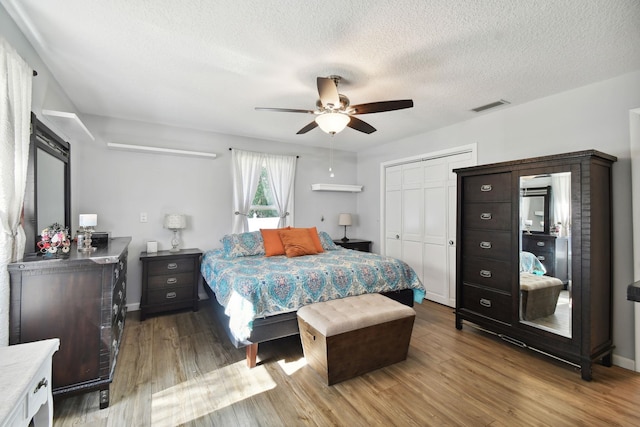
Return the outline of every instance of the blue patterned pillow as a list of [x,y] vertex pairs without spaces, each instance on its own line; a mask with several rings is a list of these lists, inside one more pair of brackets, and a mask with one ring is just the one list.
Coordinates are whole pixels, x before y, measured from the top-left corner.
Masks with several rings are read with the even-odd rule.
[[265,255],[263,239],[260,231],[255,231],[236,234],[225,235],[221,240],[224,249],[225,257],[229,258],[249,256],[260,255]]
[[339,248],[333,241],[332,239],[327,232],[321,231],[318,234],[321,243],[324,250],[338,250]]

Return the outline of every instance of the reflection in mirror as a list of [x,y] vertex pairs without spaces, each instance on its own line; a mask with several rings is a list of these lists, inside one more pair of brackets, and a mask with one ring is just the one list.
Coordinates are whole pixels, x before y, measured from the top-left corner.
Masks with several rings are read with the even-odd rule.
[[41,149],[37,148],[36,152],[37,160],[36,186],[37,190],[37,219],[38,229],[56,223],[66,226],[65,219],[65,163],[61,160]]
[[571,172],[520,177],[520,234],[521,238],[520,251],[520,320],[524,323],[568,338],[572,337],[571,257]]

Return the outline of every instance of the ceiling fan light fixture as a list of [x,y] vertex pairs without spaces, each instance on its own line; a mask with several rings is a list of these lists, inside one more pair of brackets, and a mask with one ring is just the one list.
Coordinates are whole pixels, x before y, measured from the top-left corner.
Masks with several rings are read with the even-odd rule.
[[346,114],[335,112],[327,112],[316,117],[315,120],[319,127],[325,132],[329,134],[333,135],[342,131],[347,125],[350,121],[350,117]]

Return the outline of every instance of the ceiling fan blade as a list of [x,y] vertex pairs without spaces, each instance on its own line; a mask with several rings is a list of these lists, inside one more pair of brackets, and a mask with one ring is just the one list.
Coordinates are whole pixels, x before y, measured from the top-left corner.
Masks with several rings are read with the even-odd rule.
[[323,106],[327,109],[330,106],[337,108],[340,106],[340,100],[336,84],[334,80],[330,78],[317,77],[317,86],[320,100]]
[[363,114],[383,112],[404,109],[413,107],[413,100],[409,99],[405,100],[398,100],[375,102],[362,104],[351,106],[349,110],[351,114]]
[[315,114],[315,110],[290,109],[286,108],[279,108],[259,107],[255,107],[255,110],[262,111],[284,112],[301,113]]
[[347,125],[349,127],[358,131],[368,134],[370,134],[376,131],[374,127],[367,123],[355,117],[351,117],[351,119]]
[[297,132],[297,134],[304,134],[317,127],[319,125],[314,121],[311,122]]

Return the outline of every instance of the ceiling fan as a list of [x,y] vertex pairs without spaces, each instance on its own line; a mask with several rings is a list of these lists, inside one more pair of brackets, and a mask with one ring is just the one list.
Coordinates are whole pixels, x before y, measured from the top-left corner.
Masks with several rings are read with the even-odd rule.
[[370,134],[376,131],[375,127],[353,116],[358,115],[398,110],[413,107],[412,99],[384,101],[361,104],[351,106],[348,98],[337,91],[341,76],[333,75],[328,77],[317,77],[317,85],[319,97],[316,103],[317,110],[257,107],[255,109],[261,111],[267,111],[301,113],[316,114],[315,119],[297,132],[297,134],[304,134],[319,126],[324,131],[332,135],[341,131],[347,126],[363,133]]

